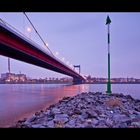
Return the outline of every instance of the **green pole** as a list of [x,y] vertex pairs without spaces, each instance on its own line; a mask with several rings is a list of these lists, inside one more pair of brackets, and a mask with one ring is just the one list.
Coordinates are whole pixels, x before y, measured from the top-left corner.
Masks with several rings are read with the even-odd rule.
[[107,87],[107,91],[106,91],[108,94],[109,96],[111,93],[111,86],[110,73],[110,25],[111,21],[108,15],[107,18],[106,23],[108,27],[108,78]]

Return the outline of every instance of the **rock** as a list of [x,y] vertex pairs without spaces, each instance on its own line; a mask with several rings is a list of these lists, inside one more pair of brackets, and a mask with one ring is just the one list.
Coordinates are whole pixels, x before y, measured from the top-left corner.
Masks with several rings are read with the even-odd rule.
[[43,114],[48,115],[49,115],[51,111],[49,110],[45,111],[47,112],[43,112]]
[[87,119],[88,117],[88,115],[84,110],[81,115],[83,119]]
[[42,125],[38,128],[46,128],[46,127]]
[[137,127],[139,127],[140,129],[140,122],[132,122],[131,125]]
[[92,123],[92,119],[88,119],[84,122],[88,122],[86,123],[91,124]]
[[140,112],[140,106],[136,106],[135,109],[135,110]]
[[128,126],[128,128],[137,128],[137,127],[133,125],[129,125],[131,126]]
[[131,120],[131,118],[126,116],[127,115],[120,114],[116,114],[113,116],[113,120],[118,123],[121,122],[126,122]]
[[82,109],[86,108],[86,105],[85,107],[83,103],[79,103],[77,107],[81,109],[82,107]]
[[106,106],[106,110],[109,110],[110,112],[111,108],[107,106]]
[[111,111],[109,112],[112,114],[115,112]]
[[71,97],[63,97],[62,101],[68,101],[70,98]]
[[75,128],[75,125],[73,125],[73,126],[66,123],[64,127],[65,128]]
[[56,114],[53,120],[55,121],[53,122],[59,122],[66,123],[68,121],[68,117],[70,117],[66,114]]
[[54,121],[52,120],[47,122],[46,122],[42,125],[45,126],[46,126],[50,128],[54,128],[55,124],[54,126]]
[[138,111],[133,111],[133,114],[139,115],[140,117],[140,112]]
[[96,115],[100,115],[104,113],[105,111],[104,105],[102,106],[98,105],[94,108],[96,109],[92,109],[98,114]]
[[20,120],[16,123],[22,124],[20,123],[23,123],[28,119],[26,118],[22,119],[24,120]]
[[112,111],[108,111],[108,109],[105,113],[107,117],[110,117],[114,115],[114,112]]
[[100,125],[98,125],[94,128],[108,128],[108,126],[104,125],[106,124],[102,125],[98,124]]
[[30,127],[34,128],[38,128],[42,127],[42,124],[35,124]]
[[84,119],[82,115],[78,115],[77,117],[77,121],[82,122],[86,121],[85,120],[85,117]]
[[134,100],[131,95],[126,95],[125,97],[128,99],[133,100]]
[[63,122],[62,121],[58,121],[56,122],[55,123],[55,128],[64,128],[65,126]]
[[100,100],[97,100],[96,103],[101,104],[105,103],[104,102]]
[[28,119],[23,123],[26,125],[30,125],[30,123],[31,123],[37,119],[36,115],[34,115],[30,118]]
[[92,98],[88,98],[88,97],[85,99],[87,103],[92,103]]
[[60,109],[56,108],[53,108],[51,111],[52,114],[60,114],[61,113]]
[[39,119],[42,118],[46,117],[46,113],[45,115],[43,111],[37,118]]
[[131,121],[134,122],[140,122],[140,115],[131,115]]
[[121,92],[120,94],[113,93],[112,95],[119,98],[124,98],[124,96]]
[[127,127],[127,123],[119,123],[121,124],[117,124],[116,127],[117,128],[126,128]]
[[127,99],[123,98],[120,100],[124,103],[127,102]]
[[59,101],[60,105],[62,103],[66,103],[71,100],[73,99],[69,97],[64,97],[63,99]]
[[100,114],[102,115],[99,115],[99,117],[106,118],[108,116],[104,114]]
[[113,120],[112,120],[109,118],[107,118],[106,123],[106,125],[110,127],[113,126]]
[[76,108],[75,108],[73,112],[75,113],[73,114],[78,114],[78,115],[82,113],[80,109]]
[[135,103],[140,103],[140,99],[135,99]]
[[105,102],[106,105],[110,107],[121,106],[122,104],[122,103],[119,99],[115,98],[117,99],[112,99],[112,98],[108,100]]
[[102,95],[102,92],[97,92],[94,94],[101,95]]
[[40,112],[36,112],[35,115],[38,116],[40,115]]
[[19,126],[17,127],[19,128],[31,128],[31,124],[27,125],[23,124]]
[[84,128],[93,128],[93,125],[91,124],[84,124]]
[[121,114],[126,114],[124,115],[128,116],[130,115],[129,111],[125,109],[126,110],[121,110]]
[[87,125],[87,126],[84,124],[80,124],[75,127],[77,128],[91,128],[92,126]]
[[96,119],[95,118],[92,122],[92,125],[95,126],[100,122]]
[[133,110],[128,110],[129,115],[131,115],[135,112]]
[[76,124],[76,119],[72,119],[66,123],[67,126],[74,127]]
[[[97,112],[96,114],[97,110],[96,112],[93,110],[89,109],[85,112],[88,114],[88,118],[97,118],[98,116]],[[100,113],[99,112],[99,114],[100,114]]]
[[131,120],[135,119],[137,117],[135,116],[137,115],[133,114],[131,115],[130,116]]

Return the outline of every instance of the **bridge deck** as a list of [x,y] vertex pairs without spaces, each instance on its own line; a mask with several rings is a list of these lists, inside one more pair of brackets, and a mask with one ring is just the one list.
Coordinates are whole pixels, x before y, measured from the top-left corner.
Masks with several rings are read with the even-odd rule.
[[82,76],[71,68],[55,57],[48,52],[39,45],[28,38],[17,32],[11,29],[11,28],[4,24],[0,22],[0,54],[6,56],[19,60],[32,64],[57,72],[71,76],[74,78],[84,80],[84,77]]

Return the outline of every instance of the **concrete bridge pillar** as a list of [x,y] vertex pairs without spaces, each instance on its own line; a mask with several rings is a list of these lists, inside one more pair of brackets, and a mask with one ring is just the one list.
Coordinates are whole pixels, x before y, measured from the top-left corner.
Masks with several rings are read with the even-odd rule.
[[83,82],[84,81],[78,78],[73,78],[73,84],[82,84]]

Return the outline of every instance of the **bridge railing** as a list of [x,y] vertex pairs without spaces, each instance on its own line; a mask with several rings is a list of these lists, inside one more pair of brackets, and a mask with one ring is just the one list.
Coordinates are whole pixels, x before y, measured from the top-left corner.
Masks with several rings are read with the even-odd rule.
[[44,52],[48,54],[49,55],[51,55],[51,53],[45,49],[46,48],[40,47],[42,46],[38,44],[31,39],[27,37],[27,36],[17,29],[5,21],[0,18],[0,22],[5,28],[9,30],[23,39],[31,44],[35,47],[42,50]]
[[62,61],[53,55],[43,47],[40,47],[42,46],[38,44],[29,38],[20,31],[5,21],[0,18],[0,26],[2,26],[11,32],[15,34],[21,38],[35,47],[35,48],[39,49],[44,53],[52,57],[56,60],[61,63],[67,67],[68,67],[72,70],[78,74],[78,72],[73,69],[68,65],[67,65]]

